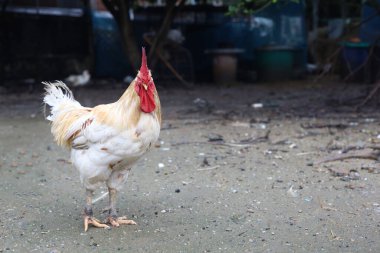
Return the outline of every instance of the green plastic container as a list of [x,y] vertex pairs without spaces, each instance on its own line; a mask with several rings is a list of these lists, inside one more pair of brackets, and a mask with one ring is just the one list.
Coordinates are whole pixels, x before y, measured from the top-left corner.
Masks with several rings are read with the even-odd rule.
[[289,47],[267,47],[261,48],[256,50],[257,56],[257,64],[258,74],[259,80],[264,81],[280,81],[287,80],[291,79],[293,75],[294,57],[294,49]]

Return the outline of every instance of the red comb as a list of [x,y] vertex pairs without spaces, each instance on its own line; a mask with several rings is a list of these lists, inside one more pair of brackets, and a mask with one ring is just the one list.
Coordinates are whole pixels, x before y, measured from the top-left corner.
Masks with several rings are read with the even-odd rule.
[[142,76],[142,78],[148,78],[149,76],[149,71],[148,69],[146,56],[145,49],[146,48],[142,47],[142,60],[140,69],[140,73]]

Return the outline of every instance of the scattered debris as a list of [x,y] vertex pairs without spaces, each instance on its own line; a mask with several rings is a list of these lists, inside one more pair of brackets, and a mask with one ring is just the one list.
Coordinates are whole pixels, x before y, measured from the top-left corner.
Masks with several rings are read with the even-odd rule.
[[164,124],[162,128],[161,126],[161,131],[167,130],[178,129],[178,127],[176,127],[169,123],[170,124]]
[[223,136],[219,134],[211,133],[209,133],[207,137],[209,142],[224,141]]
[[198,141],[189,141],[174,143],[170,144],[173,146],[185,145],[196,144],[209,144],[226,146],[235,147],[241,147],[239,148],[249,147],[255,145],[255,144],[268,141],[270,132],[270,130],[267,130],[264,135],[256,138],[251,138],[243,140],[239,142],[234,142],[214,141],[210,141],[206,142]]
[[202,162],[201,167],[211,166],[210,165],[210,164],[207,158],[205,157]]
[[358,179],[360,179],[360,175],[359,172],[358,172],[355,170],[350,170],[349,174],[342,177],[341,178],[342,181],[360,180]]
[[263,134],[265,135],[254,138],[250,138],[243,140],[237,143],[223,143],[220,145],[224,145],[234,147],[248,147],[253,145],[257,143],[264,142],[268,141],[270,132],[270,129]]
[[348,169],[342,168],[329,168],[329,172],[330,171],[332,176],[339,177],[348,176],[350,172]]
[[331,238],[330,240],[342,240],[340,237],[335,234],[334,233],[332,230],[330,230]]
[[231,122],[231,126],[238,127],[244,127],[248,128],[252,126],[251,125],[249,122],[236,121],[232,123]]
[[72,163],[68,160],[61,158],[60,158],[56,160],[58,161],[56,162],[61,162],[66,164],[70,164]]
[[293,188],[293,185],[290,185],[292,186],[288,189],[287,194],[292,197],[294,197],[292,198],[298,197],[298,193],[296,189],[295,191]]
[[196,170],[200,171],[213,170],[218,168],[221,166],[217,165],[215,166],[213,166],[205,168],[200,168]]
[[251,124],[259,123],[263,123],[266,124],[270,122],[271,120],[270,118],[266,117],[254,117],[256,118],[252,118],[250,121]]
[[263,108],[263,104],[261,103],[253,103],[251,106],[251,107],[256,109],[261,108]]
[[369,172],[367,173],[380,174],[380,167],[375,165],[364,165],[360,168],[363,170],[367,170]]
[[306,202],[310,202],[314,199],[313,198],[312,196],[307,196],[309,197],[305,197],[304,200]]
[[349,127],[350,125],[351,124],[341,123],[301,123],[301,127],[305,129],[325,128],[333,128],[344,129]]
[[201,98],[197,98],[193,100],[193,104],[196,106],[196,110],[193,112],[203,112],[210,113],[212,111],[213,107],[207,100]]
[[317,154],[317,152],[299,152],[301,153],[297,153],[296,156],[301,156],[308,155]]
[[354,184],[350,183],[346,185],[345,184],[345,188],[350,189],[352,190],[357,188],[364,189],[365,187],[365,185],[361,184]]
[[318,198],[319,204],[322,209],[328,211],[336,211],[338,210],[325,204],[320,198],[319,196]]
[[364,151],[360,151],[348,154],[342,154],[334,155],[318,161],[313,164],[317,165],[323,163],[335,161],[341,161],[347,159],[352,159],[356,158],[360,159],[364,159],[379,160],[380,156],[380,152],[379,151],[369,150],[362,150]]

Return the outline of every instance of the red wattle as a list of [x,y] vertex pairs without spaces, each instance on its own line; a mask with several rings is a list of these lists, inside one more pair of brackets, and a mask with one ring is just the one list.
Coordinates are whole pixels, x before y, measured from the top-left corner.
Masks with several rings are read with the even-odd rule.
[[155,110],[156,104],[155,106],[154,92],[148,89],[147,91],[143,89],[140,88],[139,91],[140,103],[140,107],[143,112],[148,113],[149,113]]

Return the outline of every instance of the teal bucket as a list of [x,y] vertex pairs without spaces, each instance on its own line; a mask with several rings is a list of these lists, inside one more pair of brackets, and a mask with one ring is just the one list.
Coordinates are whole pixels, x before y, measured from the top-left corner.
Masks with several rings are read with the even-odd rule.
[[258,74],[259,80],[264,81],[280,81],[287,80],[291,79],[293,75],[294,57],[294,49],[287,47],[264,47],[266,48],[261,48],[256,51],[257,55],[257,64]]

